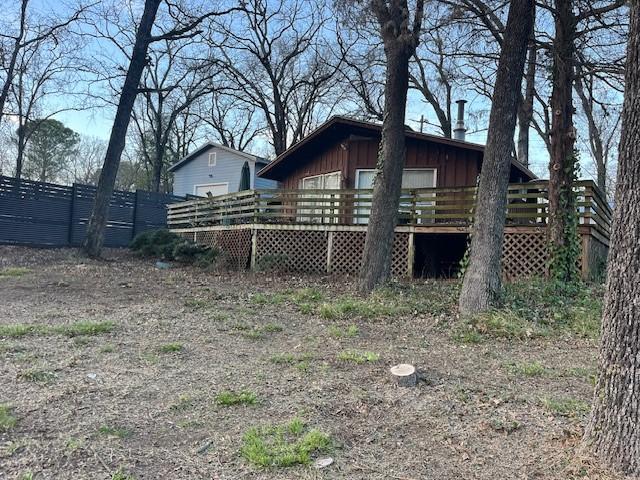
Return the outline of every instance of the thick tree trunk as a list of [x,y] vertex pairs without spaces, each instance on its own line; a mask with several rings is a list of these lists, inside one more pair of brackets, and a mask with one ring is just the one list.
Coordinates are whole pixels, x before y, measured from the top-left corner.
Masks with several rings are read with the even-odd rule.
[[586,443],[591,446],[598,457],[609,466],[635,476],[640,476],[640,379],[640,313],[639,309],[640,289],[640,187],[640,77],[640,6],[638,0],[631,2],[629,41],[627,51],[627,65],[625,77],[625,97],[622,116],[622,133],[620,142],[618,176],[615,198],[615,207],[603,318],[599,365],[599,378],[596,386],[591,417],[585,436]]
[[575,233],[571,225],[571,216],[577,216],[574,197],[571,186],[575,176],[575,156],[574,147],[576,135],[573,123],[574,106],[572,101],[574,44],[576,31],[576,19],[572,11],[573,0],[555,0],[555,35],[553,43],[553,57],[552,80],[553,86],[551,100],[552,119],[551,134],[551,157],[549,167],[549,223],[548,228],[551,259],[550,272],[554,278],[564,281],[571,281],[577,272],[575,255],[571,255],[572,244],[575,240]]
[[409,72],[408,66],[409,60],[416,50],[421,29],[424,6],[424,0],[416,0],[413,22],[410,29],[409,24],[410,13],[407,0],[371,0],[371,6],[377,18],[384,45],[386,59],[385,98],[384,114],[379,155],[371,208],[363,255],[363,261],[360,274],[360,291],[367,292],[387,281],[390,274],[391,258],[401,190],[402,176],[406,153],[405,134],[405,119]]
[[501,285],[501,261],[512,145],[519,103],[522,78],[527,51],[527,44],[534,17],[534,0],[512,0],[509,11],[502,50],[499,61],[492,102],[487,141],[481,172],[476,203],[474,226],[472,232],[469,262],[465,273],[459,300],[461,314],[470,314],[488,309],[500,293]]
[[370,291],[375,287],[387,281],[390,274],[390,269],[395,226],[397,222],[398,208],[401,190],[402,175],[406,155],[405,132],[405,118],[408,81],[408,66],[409,56],[397,46],[385,49],[387,59],[385,93],[385,107],[381,141],[370,215],[363,256],[360,287],[362,291]]
[[102,249],[108,216],[109,204],[114,187],[121,157],[125,145],[126,135],[141,76],[145,66],[148,47],[151,39],[151,32],[159,6],[162,0],[146,0],[144,9],[137,32],[130,63],[120,97],[106,153],[97,188],[96,196],[83,245],[83,249],[86,254],[93,257],[99,257]]

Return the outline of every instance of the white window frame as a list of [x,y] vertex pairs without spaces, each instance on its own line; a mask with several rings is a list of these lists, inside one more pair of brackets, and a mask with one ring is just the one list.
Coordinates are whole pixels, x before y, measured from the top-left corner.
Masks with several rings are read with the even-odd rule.
[[[437,177],[438,169],[434,167],[427,167],[423,168],[403,168],[403,175],[405,172],[424,171],[433,171],[433,187],[420,187],[423,188],[437,188]],[[356,169],[355,188],[359,189],[360,177],[361,172],[373,172],[376,170],[372,168],[362,168]],[[355,214],[361,214],[370,213],[370,207],[359,206],[356,202]],[[354,223],[359,224],[368,224],[368,218],[364,217],[355,217]],[[433,205],[434,202],[420,202],[418,206],[423,207]],[[419,219],[417,223],[433,223],[433,219]],[[421,208],[421,212],[425,212],[425,209]],[[369,200],[372,196],[367,195]],[[435,210],[431,211],[435,213]]]
[[194,183],[193,192],[194,196],[197,195],[197,188],[200,187],[205,187],[220,186],[225,185],[227,188],[227,193],[220,195],[225,195],[229,193],[229,182],[213,182],[215,183],[195,184]]
[[[339,213],[339,209],[325,208],[332,206],[332,202],[301,202],[300,207],[306,207],[301,209],[301,213],[298,217],[298,221],[310,223],[339,223],[339,217],[305,217],[304,213],[313,215],[326,213],[333,214]],[[316,189],[325,189],[325,181],[326,177],[338,175],[339,177],[339,186],[334,190],[338,190],[342,187],[343,179],[342,170],[320,174],[308,176],[301,179],[299,184],[300,190],[305,190],[304,186],[305,180],[320,178],[322,178],[322,185]],[[325,195],[328,198],[332,195]]]
[[[217,160],[217,152],[209,152],[208,155],[208,166],[213,167],[211,166],[216,166]],[[213,158],[213,162],[212,160]]]

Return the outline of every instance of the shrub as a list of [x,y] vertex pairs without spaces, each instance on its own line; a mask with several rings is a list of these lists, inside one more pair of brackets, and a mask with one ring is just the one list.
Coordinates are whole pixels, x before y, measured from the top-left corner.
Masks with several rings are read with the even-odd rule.
[[219,256],[219,250],[214,248],[209,248],[199,245],[168,230],[156,230],[144,232],[136,236],[130,244],[130,249],[144,257],[158,257],[165,260],[174,260],[183,263],[196,264],[197,266],[206,267],[213,265],[217,260]]

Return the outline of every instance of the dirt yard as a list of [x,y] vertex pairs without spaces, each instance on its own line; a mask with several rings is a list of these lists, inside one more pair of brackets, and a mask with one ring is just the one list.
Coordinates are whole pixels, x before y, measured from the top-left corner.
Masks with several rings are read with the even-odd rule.
[[[9,479],[438,479],[615,479],[580,455],[579,443],[588,412],[596,364],[596,339],[576,334],[489,336],[461,331],[455,316],[453,283],[429,282],[396,287],[374,301],[360,299],[346,281],[258,274],[212,273],[190,267],[156,268],[154,261],[138,259],[125,252],[107,251],[107,262],[86,261],[71,251],[0,247],[0,480]],[[296,418],[329,437],[331,445],[310,456],[335,459],[327,468],[315,469],[313,464],[284,467],[256,467],[246,453],[246,432],[253,427],[284,424]],[[391,365],[407,362],[418,366],[422,377],[416,388],[399,388],[388,378]]]

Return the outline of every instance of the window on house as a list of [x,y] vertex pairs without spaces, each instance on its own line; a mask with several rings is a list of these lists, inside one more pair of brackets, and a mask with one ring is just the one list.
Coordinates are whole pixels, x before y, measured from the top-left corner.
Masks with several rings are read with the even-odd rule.
[[[339,216],[338,202],[315,200],[307,202],[300,202],[299,207],[299,211],[304,214],[298,217],[298,221],[313,223],[339,223]],[[340,171],[303,178],[300,183],[301,190],[335,190],[340,189],[342,176]],[[337,194],[330,194],[320,193],[311,195],[316,198],[336,198]]]
[[[402,179],[402,189],[436,188],[436,169],[429,168],[427,169],[404,169]],[[357,203],[355,223],[368,224],[372,194],[368,193],[358,194],[358,197],[363,199],[362,203]],[[356,188],[361,189],[372,189],[375,176],[375,170],[371,169],[358,169],[356,172]],[[433,202],[426,201],[417,203],[418,215],[424,215],[432,214],[433,210],[426,207],[432,206]],[[404,205],[401,201],[400,209],[410,209],[413,205]],[[417,223],[425,223],[423,219],[419,219]]]
[[211,166],[216,166],[217,154],[216,152],[212,152],[208,154],[208,165]]

